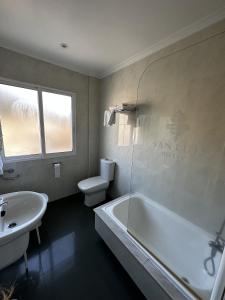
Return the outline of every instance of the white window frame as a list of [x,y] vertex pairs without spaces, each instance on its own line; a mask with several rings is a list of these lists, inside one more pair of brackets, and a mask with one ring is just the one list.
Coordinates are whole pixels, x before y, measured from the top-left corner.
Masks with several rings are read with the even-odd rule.
[[[0,77],[0,84],[3,84],[11,86],[24,88],[33,90],[37,91],[38,95],[38,110],[40,137],[41,153],[39,154],[22,155],[6,157],[4,150],[4,135],[3,138],[3,148],[2,150],[3,160],[5,163],[10,162],[14,162],[31,160],[44,159],[49,159],[54,158],[71,156],[76,155],[76,93],[66,91],[39,85],[36,85],[19,81],[4,78]],[[54,93],[60,95],[71,96],[71,110],[72,116],[71,114],[72,122],[72,151],[59,152],[53,153],[46,153],[45,144],[45,137],[44,118],[43,109],[42,92],[47,92]]]

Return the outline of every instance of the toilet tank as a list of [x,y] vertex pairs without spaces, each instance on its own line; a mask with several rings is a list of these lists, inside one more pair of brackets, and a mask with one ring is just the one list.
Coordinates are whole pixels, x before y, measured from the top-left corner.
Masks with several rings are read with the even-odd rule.
[[115,162],[111,160],[107,159],[101,159],[100,162],[100,174],[102,178],[109,182],[110,180],[111,182],[114,178],[114,174]]

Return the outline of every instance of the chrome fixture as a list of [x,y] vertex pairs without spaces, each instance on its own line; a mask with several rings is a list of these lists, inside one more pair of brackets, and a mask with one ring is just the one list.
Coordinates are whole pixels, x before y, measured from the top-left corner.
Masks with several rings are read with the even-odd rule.
[[[12,168],[8,169],[4,169],[3,174],[2,176],[1,174],[1,179],[6,180],[14,180],[19,178],[21,176],[18,174],[14,176],[11,176],[11,175],[16,171]],[[6,177],[5,174],[9,174],[10,176]]]
[[3,213],[4,214],[3,212],[5,212],[5,209],[8,203],[8,202],[3,200],[3,198],[0,198],[0,214],[1,218]]
[[[222,234],[225,226],[225,218],[224,220],[219,231],[220,232],[216,232],[216,239],[208,242],[209,247],[211,247],[211,253],[209,257],[204,260],[204,267],[209,276],[214,276],[216,271],[215,268],[215,264],[214,259],[218,251],[219,252],[223,253],[223,251],[225,247],[225,239],[222,238]],[[209,264],[211,261],[211,269],[210,271]]]
[[4,229],[4,219],[6,212],[6,207],[8,203],[6,200],[5,202],[3,198],[0,198],[0,231],[1,233]]
[[211,248],[222,253],[223,253],[223,252],[225,245],[225,241],[222,237],[218,236],[217,237],[215,241],[209,241],[209,243],[208,243]]

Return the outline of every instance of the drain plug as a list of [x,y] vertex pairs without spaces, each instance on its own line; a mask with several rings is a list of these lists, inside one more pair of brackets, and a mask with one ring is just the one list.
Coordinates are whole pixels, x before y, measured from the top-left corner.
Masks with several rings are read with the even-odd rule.
[[14,222],[12,224],[11,222],[8,226],[8,228],[13,228],[18,224]]

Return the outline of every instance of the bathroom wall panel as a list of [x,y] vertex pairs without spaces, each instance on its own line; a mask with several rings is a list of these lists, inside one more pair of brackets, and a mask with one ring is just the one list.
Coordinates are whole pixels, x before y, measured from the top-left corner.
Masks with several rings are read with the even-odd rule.
[[88,177],[94,176],[98,173],[99,169],[99,162],[98,158],[99,152],[99,120],[100,114],[99,110],[100,92],[100,80],[96,79],[97,78],[90,77],[89,80],[89,107],[88,111],[89,115],[89,172]]
[[[0,179],[0,193],[3,193],[20,190],[33,190],[47,193],[52,200],[67,196],[78,191],[77,186],[77,182],[87,177],[89,173],[96,175],[98,170],[96,162],[98,158],[98,116],[95,111],[98,106],[99,96],[99,80],[95,78],[90,77],[26,56],[0,47],[0,77],[21,81],[76,93],[76,155],[69,157],[62,157],[54,159],[38,160],[26,161],[6,164],[5,168],[14,168],[16,174],[20,175],[19,179],[7,181]],[[61,178],[54,179],[52,162],[53,163],[58,161],[62,162]]]

